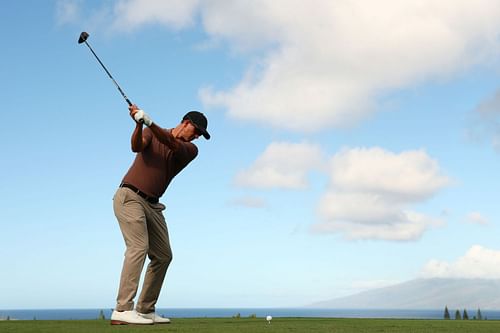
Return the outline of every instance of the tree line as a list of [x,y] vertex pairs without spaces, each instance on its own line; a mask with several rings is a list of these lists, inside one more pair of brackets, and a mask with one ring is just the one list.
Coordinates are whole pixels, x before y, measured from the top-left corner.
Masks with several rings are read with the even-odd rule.
[[[455,311],[455,320],[469,320],[469,316],[466,309],[463,309],[463,314],[458,310]],[[480,309],[478,308],[476,315],[474,315],[472,319],[475,320],[487,320],[487,317],[483,317],[483,316]],[[450,320],[451,318],[450,313],[447,306],[445,306],[444,315],[444,319],[446,320]]]

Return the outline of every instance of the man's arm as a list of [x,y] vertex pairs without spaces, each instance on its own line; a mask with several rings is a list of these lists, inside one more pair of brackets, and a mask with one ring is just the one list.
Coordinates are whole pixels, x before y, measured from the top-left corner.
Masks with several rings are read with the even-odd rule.
[[[172,135],[170,131],[164,129],[156,125],[151,119],[144,111],[139,109],[134,105],[129,108],[135,108],[133,112],[131,109],[131,114],[134,119],[137,123],[136,131],[142,131],[142,124],[148,126],[151,131],[160,142],[170,148],[171,150],[176,151],[182,146],[177,139]],[[137,143],[139,146],[140,142],[138,138]]]
[[146,147],[148,143],[143,136],[142,125],[142,124],[137,123],[137,124],[132,135],[131,142],[131,147],[132,151],[136,153],[139,152],[143,151]]
[[131,147],[132,151],[136,153],[144,150],[148,144],[149,143],[143,136],[143,122],[140,122],[135,119],[135,115],[140,111],[136,105],[133,105],[129,107],[131,117],[133,118],[136,123],[136,126],[132,135],[131,140]]
[[172,135],[170,131],[161,128],[154,123],[152,123],[149,127],[152,132],[159,141],[167,146],[172,150],[175,151],[179,149],[180,145],[177,139]]

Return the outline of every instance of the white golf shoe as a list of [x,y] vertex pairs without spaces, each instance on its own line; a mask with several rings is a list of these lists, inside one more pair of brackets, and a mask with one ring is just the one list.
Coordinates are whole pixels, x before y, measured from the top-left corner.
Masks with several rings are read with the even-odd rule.
[[135,310],[127,311],[123,311],[121,312],[114,310],[111,316],[111,325],[126,325],[130,324],[139,325],[150,325],[155,324],[153,320],[139,315]]
[[171,322],[169,318],[165,318],[158,315],[154,312],[151,312],[146,314],[140,313],[138,313],[138,315],[144,318],[153,320],[154,324],[170,324],[170,322]]

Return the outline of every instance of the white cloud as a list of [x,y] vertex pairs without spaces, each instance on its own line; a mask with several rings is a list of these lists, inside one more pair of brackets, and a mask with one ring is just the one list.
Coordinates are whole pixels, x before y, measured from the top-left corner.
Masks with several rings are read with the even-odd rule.
[[59,0],[56,4],[56,19],[58,24],[62,25],[70,23],[73,23],[79,19],[81,8],[81,0]]
[[439,219],[410,210],[409,205],[428,199],[451,182],[441,171],[436,161],[431,158],[422,150],[406,151],[398,154],[378,148],[355,148],[342,150],[331,159],[330,176],[330,187],[321,200],[318,209],[321,222],[313,226],[313,230],[317,232],[334,233],[341,233],[349,239],[413,240],[419,238],[429,227],[440,225],[444,223]]
[[[267,46],[269,50],[256,66],[232,89],[221,91],[211,88],[204,89],[199,93],[207,106],[221,106],[227,108],[231,116],[300,131],[313,131],[331,126],[351,125],[376,110],[377,100],[385,93],[430,79],[445,77],[479,63],[494,61],[500,47],[498,36],[500,28],[500,2],[487,0],[477,2],[448,0],[439,1],[425,0],[402,1],[388,0],[369,2],[361,0],[341,1],[263,1],[234,2],[230,5],[223,1],[207,1],[203,13],[203,21],[207,32],[214,37],[227,40],[235,47],[241,49]],[[281,121],[286,113],[288,122]]]
[[400,89],[432,79],[446,78],[477,64],[496,64],[500,46],[500,2],[496,0],[405,0],[382,0],[378,1],[350,0],[331,1],[265,0],[242,1],[204,0],[120,0],[112,10],[109,26],[124,30],[136,29],[149,24],[160,24],[172,29],[186,29],[200,22],[208,37],[206,44],[219,45],[226,42],[231,50],[256,52],[247,72],[235,86],[226,90],[208,86],[200,90],[200,95],[206,107],[223,107],[231,117],[297,131],[311,132],[334,126],[343,126],[354,124],[374,112],[380,100],[396,89]]
[[318,146],[306,143],[301,143],[297,144],[282,142],[276,142],[270,144],[265,150],[249,168],[238,173],[235,178],[236,185],[247,187],[270,189],[271,188],[294,189],[302,189],[307,188],[308,184],[307,175],[310,170],[321,168],[323,161],[321,150]]
[[421,276],[425,278],[481,278],[500,279],[500,251],[485,248],[479,245],[474,245],[467,251],[465,255],[459,258],[454,262],[451,263],[434,259],[430,260],[424,267],[421,272]]
[[295,144],[283,142],[271,143],[251,166],[237,174],[234,182],[240,186],[264,189],[278,188],[285,189],[304,189],[308,186],[307,174],[314,169],[329,173],[330,184],[320,201],[318,207],[320,222],[312,226],[312,230],[319,233],[342,233],[346,239],[375,239],[401,241],[418,239],[429,228],[444,224],[441,219],[426,215],[412,210],[410,206],[428,199],[450,183],[449,178],[442,173],[437,162],[430,157],[422,150],[405,151],[398,154],[378,148],[362,148],[344,149],[332,157],[328,168],[323,162],[323,154],[318,146],[305,143]]
[[394,200],[413,201],[428,197],[441,188],[449,183],[449,179],[440,173],[438,163],[427,155],[424,150],[418,150],[406,151],[398,154],[379,148],[357,148],[355,149],[345,149],[334,156],[331,165],[331,181],[334,188],[340,190],[357,191],[381,194],[385,197],[395,197]]
[[488,224],[488,220],[479,212],[471,212],[467,215],[466,220],[469,223],[475,224],[486,225]]
[[[354,240],[365,239],[395,241],[409,241],[419,239],[428,228],[442,225],[444,222],[438,219],[430,217],[410,211],[401,211],[400,214],[404,217],[400,222],[389,220],[384,224],[376,223],[371,224],[367,223],[363,223],[359,224],[350,220],[336,220],[330,219],[329,221],[320,223],[313,225],[312,230],[319,233],[342,233],[347,240]],[[365,210],[361,203],[357,203],[360,210]]]
[[144,25],[151,24],[161,24],[174,29],[180,29],[185,28],[193,24],[194,18],[194,14],[200,2],[199,0],[171,0],[167,1],[159,0],[119,0],[114,8],[114,14],[115,18],[113,26],[115,29],[126,30],[132,30]]

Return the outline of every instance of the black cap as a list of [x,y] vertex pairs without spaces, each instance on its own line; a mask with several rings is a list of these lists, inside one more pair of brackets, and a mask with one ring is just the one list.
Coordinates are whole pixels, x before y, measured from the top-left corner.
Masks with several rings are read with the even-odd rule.
[[208,123],[207,119],[204,115],[203,113],[196,111],[190,111],[184,116],[182,120],[189,120],[199,132],[203,135],[205,139],[209,140],[210,139],[210,135],[207,131],[207,127]]

